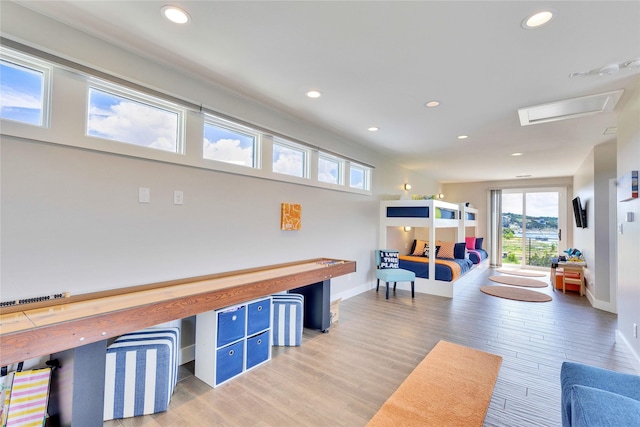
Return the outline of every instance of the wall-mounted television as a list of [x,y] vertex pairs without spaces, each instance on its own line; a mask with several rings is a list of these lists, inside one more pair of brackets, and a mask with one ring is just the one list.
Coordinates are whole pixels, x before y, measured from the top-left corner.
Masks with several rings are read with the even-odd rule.
[[579,197],[575,197],[572,202],[575,221],[578,228],[587,228],[587,218],[586,207],[583,208]]

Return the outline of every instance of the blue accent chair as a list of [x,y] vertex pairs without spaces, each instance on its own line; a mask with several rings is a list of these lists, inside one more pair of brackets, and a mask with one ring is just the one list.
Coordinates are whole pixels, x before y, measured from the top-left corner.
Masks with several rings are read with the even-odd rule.
[[640,376],[622,373],[572,362],[563,362],[561,369],[561,384],[562,394],[561,399],[562,427],[605,426],[640,426]]
[[411,288],[412,298],[415,297],[414,285],[416,276],[414,272],[408,270],[397,268],[385,268],[381,255],[381,252],[385,252],[389,254],[394,254],[398,255],[398,251],[382,249],[382,250],[375,250],[376,264],[376,276],[377,280],[376,293],[379,289],[380,280],[384,280],[386,287],[386,299],[389,299],[389,283],[393,282],[395,292],[396,288],[397,282],[411,282]]

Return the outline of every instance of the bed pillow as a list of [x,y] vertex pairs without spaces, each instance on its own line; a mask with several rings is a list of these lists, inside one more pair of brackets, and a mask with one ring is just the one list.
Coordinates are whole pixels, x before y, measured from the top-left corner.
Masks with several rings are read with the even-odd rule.
[[[426,242],[424,249],[423,256],[429,258],[430,254],[430,247],[429,242]],[[437,259],[440,248],[439,244],[435,246],[436,257]]]
[[428,246],[428,242],[421,240],[416,240],[418,239],[414,240],[413,248],[411,252],[411,255],[418,256],[422,256],[424,252],[425,248],[425,246]]
[[465,259],[466,255],[466,243],[462,242],[458,243],[454,243],[454,258],[457,259]]
[[398,251],[386,251],[380,250],[380,262],[379,269],[395,269],[399,268],[399,255]]
[[476,238],[475,243],[475,249],[482,249],[483,243],[484,238],[482,237],[478,238]]
[[[426,242],[423,253],[423,256],[428,258],[430,254],[430,247],[429,242]],[[440,247],[440,246],[435,246],[436,254],[436,258]]]
[[476,246],[476,237],[466,237],[465,240],[466,245],[466,249],[476,249],[475,244]]
[[448,258],[453,259],[454,257],[454,250],[455,246],[454,242],[439,242],[440,248],[436,256],[438,258]]

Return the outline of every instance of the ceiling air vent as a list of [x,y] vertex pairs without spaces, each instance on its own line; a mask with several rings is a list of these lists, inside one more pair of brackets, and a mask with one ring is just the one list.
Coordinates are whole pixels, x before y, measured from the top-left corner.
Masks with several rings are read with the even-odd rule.
[[550,103],[518,109],[519,118],[522,126],[562,120],[590,115],[605,112],[612,112],[624,90],[620,90],[571,99],[558,101]]

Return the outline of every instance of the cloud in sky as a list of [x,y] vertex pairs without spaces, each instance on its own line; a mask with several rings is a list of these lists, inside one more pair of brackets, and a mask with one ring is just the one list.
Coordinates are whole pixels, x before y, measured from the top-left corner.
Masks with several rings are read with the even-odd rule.
[[304,157],[301,152],[277,145],[273,145],[274,154],[273,171],[289,175],[302,177],[304,172]]
[[338,184],[338,166],[336,162],[326,160],[321,158],[318,164],[318,179],[323,182]]
[[[559,197],[557,192],[539,192],[535,193],[527,193],[526,203],[527,211],[527,215],[537,217],[543,216],[550,217],[558,217],[558,213]],[[502,212],[507,213],[522,213],[522,193],[502,193]]]
[[249,166],[253,166],[253,146],[243,148],[241,145],[241,141],[237,139],[220,139],[213,142],[204,137],[203,154],[204,158]]
[[25,92],[19,91],[7,85],[3,84],[1,89],[2,97],[0,97],[0,106],[2,109],[9,108],[17,108],[40,109],[42,108],[42,98]]
[[42,73],[37,73],[27,68],[7,65],[9,64],[2,60],[0,67],[0,117],[7,119],[33,124],[40,125],[42,120],[43,102],[42,88],[43,84]]
[[111,105],[101,106],[92,100],[90,113],[88,121],[88,134],[90,135],[173,152],[177,152],[177,135],[178,117],[176,113],[156,108],[143,104],[126,100],[122,100]]

